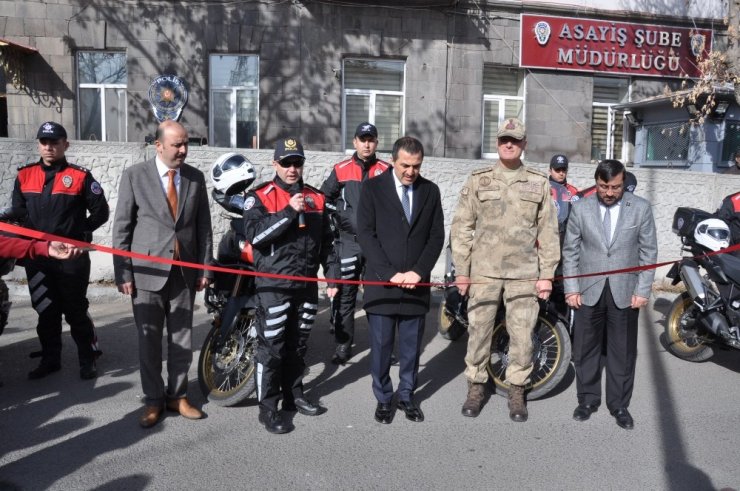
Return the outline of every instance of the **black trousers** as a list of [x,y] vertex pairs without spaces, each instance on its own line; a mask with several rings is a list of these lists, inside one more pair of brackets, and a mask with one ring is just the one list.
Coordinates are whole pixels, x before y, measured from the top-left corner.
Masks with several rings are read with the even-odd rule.
[[[335,340],[337,344],[352,344],[354,337],[355,315],[356,300],[358,292],[358,284],[340,284],[338,296],[334,300],[333,305],[334,311],[333,324],[335,331]],[[340,260],[340,267],[341,279],[348,280],[357,280],[361,278],[364,265],[364,260],[358,243],[349,235],[342,233],[335,243]]]
[[607,281],[599,301],[593,306],[582,305],[575,313],[573,356],[576,374],[578,404],[594,405],[598,406],[601,402],[601,388],[602,346],[606,338],[606,355],[604,364],[606,375],[606,403],[609,410],[629,407],[634,384],[637,349],[637,334],[639,310],[630,308],[619,309],[615,304]]
[[259,322],[257,327],[258,333],[258,341],[256,350],[258,399],[260,406],[273,411],[277,411],[280,398],[290,402],[296,398],[303,397],[303,386],[302,381],[305,369],[304,357],[307,349],[307,341],[314,323],[318,308],[318,284],[312,283],[298,289],[283,289],[264,287],[257,288]]
[[93,362],[98,348],[94,325],[88,313],[89,302],[86,297],[90,273],[90,261],[89,254],[85,253],[77,259],[61,261],[43,258],[24,262],[33,307],[38,314],[37,332],[42,350],[42,361],[56,364],[60,361],[62,346],[62,315],[70,327],[71,336],[77,345],[79,364]]

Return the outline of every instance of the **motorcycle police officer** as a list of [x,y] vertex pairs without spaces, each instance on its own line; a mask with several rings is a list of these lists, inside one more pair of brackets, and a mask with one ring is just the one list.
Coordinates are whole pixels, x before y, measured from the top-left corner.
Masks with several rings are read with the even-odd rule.
[[[273,180],[262,184],[249,191],[244,202],[244,226],[248,252],[250,245],[253,264],[259,273],[315,278],[321,261],[326,278],[336,278],[332,245],[333,237],[325,207],[325,197],[320,191],[303,183],[302,175],[305,157],[302,145],[296,138],[286,138],[278,141],[274,154],[273,164],[276,174]],[[283,398],[282,409],[288,411],[295,411],[311,416],[321,414],[324,409],[308,400],[303,394],[304,357],[307,347],[307,341],[317,313],[318,303],[318,287],[316,282],[257,276],[255,282],[258,304],[257,387],[260,410],[258,419],[270,433],[287,433],[293,429],[290,423],[284,421],[278,410],[278,401]]]
[[[378,131],[374,125],[366,122],[358,125],[353,140],[353,145],[356,150],[352,157],[335,164],[329,176],[321,186],[321,191],[326,196],[328,209],[333,211],[339,236],[335,239],[335,249],[340,265],[341,280],[358,280],[361,276],[365,261],[357,241],[357,211],[361,186],[364,181],[378,176],[389,168],[390,164],[377,158],[375,152],[378,145]],[[354,318],[358,284],[341,284],[339,288],[339,296],[333,299],[335,309],[334,324],[336,347],[332,362],[336,364],[344,364],[352,355],[352,345],[354,334]]]
[[[109,216],[109,208],[101,186],[87,169],[68,162],[64,154],[69,146],[66,130],[57,122],[45,122],[37,132],[39,161],[19,167],[12,197],[12,206],[26,209],[28,213],[27,226],[39,231],[88,242],[92,239],[92,232],[105,223]],[[71,335],[77,345],[81,379],[91,379],[97,376],[95,361],[99,353],[94,325],[88,313],[89,302],[86,297],[90,273],[90,259],[87,252],[80,257],[62,262],[45,258],[38,258],[24,262],[33,307],[39,315],[37,328],[41,349],[41,361],[38,367],[29,373],[30,380],[42,378],[61,369],[62,329],[62,314],[70,325]]]

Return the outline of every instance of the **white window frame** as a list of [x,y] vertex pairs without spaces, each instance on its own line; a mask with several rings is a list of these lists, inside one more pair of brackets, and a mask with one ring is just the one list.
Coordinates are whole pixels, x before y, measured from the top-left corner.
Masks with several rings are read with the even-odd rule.
[[[127,84],[110,84],[88,83],[78,83],[77,100],[80,101],[80,94],[79,89],[99,89],[101,114],[101,130],[100,141],[108,141],[106,119],[106,89],[127,89]],[[82,53],[122,53],[127,56],[126,52],[114,51],[81,50],[76,53],[75,60],[77,72],[77,76],[79,79],[79,55]],[[123,141],[128,142],[128,125],[127,123],[128,113],[127,109],[124,113],[124,137]],[[77,112],[78,120],[81,125],[82,119],[81,108],[79,102],[77,105]],[[126,106],[128,97],[126,93]]]
[[[624,128],[625,120],[624,114],[620,121],[616,121],[616,114],[618,111],[613,107],[624,102],[607,103],[603,102],[597,102],[592,100],[592,107],[603,107],[607,108],[607,138],[606,159],[617,159],[623,162],[628,159],[628,151],[626,143],[627,133]],[[615,124],[621,124],[623,129],[622,136],[621,155],[614,157]],[[632,86],[631,81],[627,78],[627,101],[631,100],[631,94]],[[626,114],[626,109],[622,112]],[[610,77],[601,77],[604,78],[612,78]]]
[[[514,96],[491,94],[483,94],[483,100],[481,110],[481,158],[486,159],[499,159],[497,151],[493,152],[484,152],[484,143],[483,139],[485,128],[485,102],[498,101],[499,105],[498,122],[499,126],[506,119],[505,110],[507,101],[521,101],[522,105],[521,116],[520,120],[526,125],[526,106],[527,80],[526,73],[522,74],[523,81],[522,96]],[[500,67],[503,69],[510,69],[506,67]],[[509,70],[517,70],[515,67]]]
[[[229,93],[230,113],[229,132],[230,130],[230,143],[229,148],[236,148],[237,140],[237,113],[236,109],[237,101],[237,93],[239,90],[256,92],[256,134],[257,140],[254,149],[258,149],[260,142],[260,99],[259,74],[260,62],[258,54],[233,53],[211,53],[209,56],[209,64],[208,68],[209,78],[209,142],[215,141],[214,134],[214,124],[213,119],[214,115],[212,94],[217,93]],[[257,82],[254,87],[244,85],[236,86],[229,86],[229,85],[214,87],[211,75],[211,59],[216,56],[224,56],[253,57],[257,59]]]
[[[345,136],[347,133],[347,103],[346,99],[347,95],[369,96],[367,123],[375,124],[376,95],[382,95],[401,96],[400,136],[405,135],[405,107],[406,99],[405,95],[407,79],[406,74],[406,62],[402,60],[350,57],[342,60],[342,108],[341,147],[345,146]],[[345,64],[347,60],[352,61],[361,61],[388,62],[399,63],[403,65],[403,81],[401,91],[391,91],[364,89],[347,89],[345,86]],[[349,155],[354,154],[355,148],[345,148],[344,152]]]

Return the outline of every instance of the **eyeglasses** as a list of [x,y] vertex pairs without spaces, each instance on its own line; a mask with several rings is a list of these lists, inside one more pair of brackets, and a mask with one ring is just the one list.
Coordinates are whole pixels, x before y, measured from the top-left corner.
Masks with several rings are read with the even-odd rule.
[[302,159],[298,158],[296,159],[286,159],[278,161],[278,163],[281,167],[286,169],[291,167],[300,168],[304,165],[305,159]]

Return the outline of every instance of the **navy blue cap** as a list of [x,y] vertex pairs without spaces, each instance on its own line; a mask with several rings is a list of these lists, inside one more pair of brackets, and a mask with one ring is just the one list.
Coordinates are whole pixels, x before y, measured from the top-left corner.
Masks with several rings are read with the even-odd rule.
[[66,139],[67,137],[67,133],[63,126],[55,122],[50,121],[42,124],[39,129],[37,135],[37,139],[45,139],[58,140],[63,138]]
[[359,124],[355,132],[355,137],[360,137],[370,135],[376,138],[378,137],[378,132],[376,126],[367,122]]
[[297,156],[305,159],[303,147],[299,140],[297,138],[290,137],[279,140],[276,144],[274,155],[274,161],[280,161],[285,158],[293,156]]

